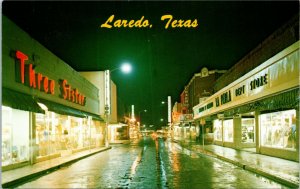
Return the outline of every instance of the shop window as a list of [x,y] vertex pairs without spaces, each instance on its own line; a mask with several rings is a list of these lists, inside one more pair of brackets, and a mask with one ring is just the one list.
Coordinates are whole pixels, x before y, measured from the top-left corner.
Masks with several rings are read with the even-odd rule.
[[93,134],[95,135],[91,137],[96,139],[94,139],[95,141],[96,147],[101,146],[105,145],[104,144],[104,135],[105,125],[101,125],[100,121],[98,121],[92,120],[92,126],[93,124],[92,128],[95,128],[95,133],[92,129],[92,134]]
[[241,135],[242,133],[241,139],[243,143],[254,143],[255,139],[254,141],[255,121],[255,119],[253,118],[242,118],[242,131]]
[[52,112],[46,111],[46,114],[36,114],[36,143],[38,147],[38,156],[39,157],[55,154],[61,154],[62,156],[69,155],[73,149],[74,150],[84,148],[92,146],[94,147],[103,145],[103,131],[100,127],[100,122],[85,118],[80,118],[66,115],[62,115]]
[[296,129],[296,110],[287,110],[289,111],[284,111],[276,112],[265,114],[260,115],[259,117],[261,136],[261,145],[264,146],[278,148],[282,148],[287,149],[296,150],[296,134],[297,136]]
[[24,111],[10,108],[11,107],[2,106],[2,166],[18,163],[26,161],[29,161],[29,112]]
[[214,132],[214,140],[218,141],[222,141],[222,121],[220,120],[214,120],[213,124]]
[[50,112],[46,111],[46,113],[44,114],[36,114],[36,143],[38,147],[38,156],[44,156],[56,153],[59,148],[60,143],[59,143],[61,136],[61,126],[57,123],[59,123],[57,114]]
[[224,141],[227,142],[233,142],[233,119],[229,119],[231,120],[225,120],[223,121],[224,129],[223,127]]

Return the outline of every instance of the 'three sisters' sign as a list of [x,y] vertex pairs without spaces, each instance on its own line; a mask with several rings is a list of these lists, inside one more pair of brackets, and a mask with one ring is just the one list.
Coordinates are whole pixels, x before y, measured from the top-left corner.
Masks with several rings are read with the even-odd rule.
[[[20,67],[19,74],[20,77],[16,79],[23,84],[25,84],[32,88],[39,90],[48,94],[54,95],[55,93],[55,81],[50,79],[46,76],[40,73],[35,72],[33,64],[25,64],[25,61],[27,61],[29,57],[20,51],[16,51],[16,57],[20,64],[19,69]],[[72,88],[67,82],[67,80],[63,79],[59,81],[60,89],[61,92],[60,97],[66,100],[79,104],[83,106],[86,104],[86,98],[84,95],[80,94],[78,90],[76,88]]]

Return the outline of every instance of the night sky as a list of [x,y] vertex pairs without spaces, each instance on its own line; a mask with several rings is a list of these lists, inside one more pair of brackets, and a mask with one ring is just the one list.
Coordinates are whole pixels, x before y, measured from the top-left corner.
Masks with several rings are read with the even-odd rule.
[[[118,71],[112,73],[112,80],[116,83],[118,92],[118,110],[120,115],[129,110],[131,104],[135,104],[136,114],[143,109],[148,109],[147,113],[142,113],[142,121],[159,126],[166,123],[160,123],[161,118],[167,119],[167,105],[161,105],[161,101],[167,101],[167,96],[171,96],[173,101],[179,101],[180,94],[191,78],[205,66],[210,70],[215,69],[229,69],[263,40],[299,11],[299,1],[267,1],[263,2],[217,1],[213,2],[197,1],[186,2],[178,1],[169,2],[155,1],[149,2],[145,1],[133,2],[72,1],[61,2],[57,1],[41,2],[33,1],[29,2],[13,2],[3,1],[2,6],[2,13],[6,16],[61,59],[78,71],[101,71],[107,69],[113,69],[120,66],[124,61],[130,62],[134,68],[130,74],[126,75]],[[115,19],[138,20],[144,16],[144,20],[148,20],[152,27],[142,28],[104,28],[100,27],[111,15],[115,15]],[[198,26],[194,28],[165,28],[166,21],[161,21],[161,16],[168,14],[173,15],[174,19],[197,21]]]

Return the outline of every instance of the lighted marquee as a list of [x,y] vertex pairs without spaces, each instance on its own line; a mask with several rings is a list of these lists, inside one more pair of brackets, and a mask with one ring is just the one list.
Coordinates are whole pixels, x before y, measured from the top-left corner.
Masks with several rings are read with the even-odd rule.
[[[34,68],[33,64],[26,64],[24,63],[28,60],[28,56],[20,51],[16,51],[16,58],[19,60],[20,64],[19,76],[17,77],[17,81],[32,88],[36,89],[45,93],[48,94],[54,95],[55,93],[55,81],[40,73],[37,73],[34,69]],[[86,104],[86,97],[80,93],[79,93],[78,89],[74,88],[73,88],[69,85],[65,79],[61,79],[59,82],[61,94],[59,96],[66,100],[79,104],[83,106]]]

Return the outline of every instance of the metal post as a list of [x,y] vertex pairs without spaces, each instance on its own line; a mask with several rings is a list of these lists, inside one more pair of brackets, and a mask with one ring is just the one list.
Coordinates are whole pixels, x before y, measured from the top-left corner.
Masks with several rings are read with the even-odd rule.
[[91,122],[92,124],[91,118],[92,120],[91,116],[87,116],[87,122],[89,129],[89,152],[91,149]]
[[109,120],[109,116],[106,112],[105,117],[106,115],[105,121],[106,119],[105,129],[104,133],[105,131],[105,147],[108,147],[109,146],[108,139],[108,130]]
[[202,140],[203,152],[204,150],[204,125],[202,125]]

